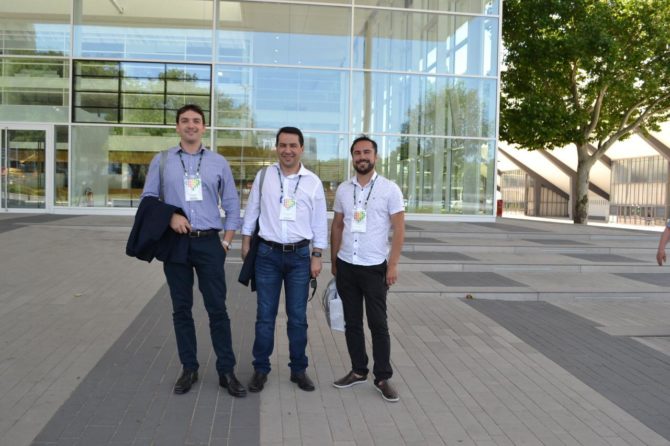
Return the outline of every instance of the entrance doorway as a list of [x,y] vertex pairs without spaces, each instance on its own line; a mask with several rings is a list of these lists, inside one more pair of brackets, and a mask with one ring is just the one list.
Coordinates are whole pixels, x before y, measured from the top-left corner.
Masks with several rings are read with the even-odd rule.
[[53,126],[26,124],[6,124],[0,123],[0,168],[1,172],[0,181],[0,208],[5,211],[51,211],[53,200],[53,147],[54,141]]

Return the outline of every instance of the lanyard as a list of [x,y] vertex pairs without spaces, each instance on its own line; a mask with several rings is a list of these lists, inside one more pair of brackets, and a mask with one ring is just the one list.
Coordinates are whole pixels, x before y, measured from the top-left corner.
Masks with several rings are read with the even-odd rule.
[[[280,169],[281,168],[277,167],[278,176],[280,185],[280,198],[279,202],[282,203],[283,199],[284,190],[283,187],[283,183],[281,175]],[[295,198],[297,190],[298,190],[299,183],[301,179],[301,175],[298,175],[298,179],[295,186],[293,193],[293,197]]]
[[[371,182],[370,187],[370,189],[365,200],[364,207],[364,209],[368,209],[367,208],[368,201],[375,183],[377,178],[376,178]],[[355,208],[357,204],[356,197],[356,193],[357,187],[358,187],[356,183],[354,183],[353,197],[354,201],[354,206]],[[364,187],[361,189],[364,190]]]
[[[201,164],[204,151],[204,149],[200,149],[200,153],[198,165],[196,171],[196,176],[199,176],[199,172]],[[184,162],[182,156],[182,150],[178,151],[179,157],[186,177],[187,175],[188,177],[188,173]]]

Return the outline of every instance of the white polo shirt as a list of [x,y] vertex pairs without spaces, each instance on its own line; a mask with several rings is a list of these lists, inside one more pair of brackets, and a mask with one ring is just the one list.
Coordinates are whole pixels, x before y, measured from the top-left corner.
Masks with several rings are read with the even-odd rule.
[[[249,236],[253,235],[260,211],[260,237],[266,240],[282,244],[295,243],[306,239],[311,240],[314,248],[326,249],[328,245],[327,213],[325,195],[321,180],[312,172],[305,168],[302,164],[298,173],[287,176],[282,175],[278,162],[268,167],[265,175],[261,199],[259,192],[260,170],[257,174],[251,190],[245,212],[241,233]],[[296,202],[296,221],[280,220],[281,196],[283,192],[287,196],[295,198]]]
[[[355,176],[340,185],[337,190],[333,210],[337,213],[341,213],[344,217],[344,226],[340,248],[337,255],[340,259],[351,264],[367,266],[382,264],[387,258],[389,250],[388,238],[391,225],[391,215],[404,211],[404,203],[402,193],[399,187],[384,177],[375,173],[372,179],[362,188],[357,181]],[[352,232],[352,219],[355,206],[361,208],[366,208],[366,233]],[[356,204],[354,204],[354,189],[356,198]]]

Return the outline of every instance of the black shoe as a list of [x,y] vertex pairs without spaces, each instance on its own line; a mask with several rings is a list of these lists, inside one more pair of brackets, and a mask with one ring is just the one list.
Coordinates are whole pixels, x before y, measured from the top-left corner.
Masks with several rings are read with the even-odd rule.
[[363,383],[367,382],[367,375],[358,375],[352,370],[345,376],[334,382],[333,381],[333,386],[339,388],[347,388],[357,384]]
[[375,387],[381,394],[384,400],[391,402],[395,402],[399,401],[399,397],[397,392],[394,387],[390,384],[388,380],[382,380],[375,383]]
[[253,375],[251,380],[248,385],[248,390],[255,393],[263,390],[264,385],[267,381],[267,373],[260,372],[256,370]]
[[197,371],[184,369],[181,375],[175,384],[173,390],[175,394],[182,394],[186,393],[190,390],[192,386],[198,379],[198,375]]
[[247,391],[242,384],[238,380],[233,372],[229,372],[231,373],[226,373],[219,376],[219,383],[221,387],[227,388],[229,394],[235,397],[244,397],[247,395]]
[[298,384],[299,388],[305,391],[314,391],[315,387],[312,381],[304,371],[300,373],[291,374],[290,381]]

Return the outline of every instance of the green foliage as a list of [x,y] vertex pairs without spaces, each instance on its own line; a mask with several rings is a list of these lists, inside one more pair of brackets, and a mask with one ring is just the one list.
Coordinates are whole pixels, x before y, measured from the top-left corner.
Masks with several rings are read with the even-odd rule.
[[505,68],[502,74],[502,90],[500,138],[530,150],[575,144],[578,148],[589,142],[599,148],[598,157],[615,141],[626,137],[639,127],[653,129],[658,123],[670,118],[670,0],[504,0],[503,41],[505,49]]

